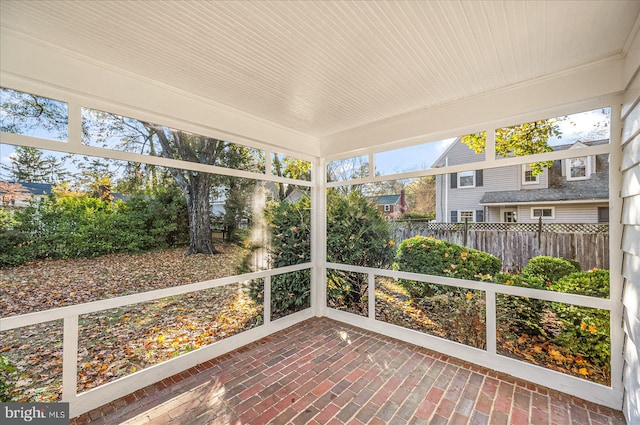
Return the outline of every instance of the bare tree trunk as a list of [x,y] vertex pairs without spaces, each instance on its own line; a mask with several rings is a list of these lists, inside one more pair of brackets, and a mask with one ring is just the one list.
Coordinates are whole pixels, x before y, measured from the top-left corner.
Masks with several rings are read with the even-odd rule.
[[[208,254],[216,254],[220,253],[214,248],[211,227],[211,207],[210,203],[211,175],[207,173],[170,168],[170,172],[185,196],[189,218],[190,245],[186,255],[199,253]],[[200,136],[195,136],[175,130],[171,131],[173,141],[169,139],[162,128],[145,122],[145,126],[152,133],[156,135],[162,148],[161,155],[166,158],[180,159],[192,162],[208,164],[214,164],[216,159],[221,155],[226,144],[221,141]],[[194,145],[201,146],[200,151],[194,149]]]
[[211,229],[210,192],[210,175],[203,173],[189,173],[189,186],[182,189],[186,196],[187,206],[189,215],[190,237],[190,243],[187,255],[199,253],[206,254],[215,254],[219,253],[214,247]]

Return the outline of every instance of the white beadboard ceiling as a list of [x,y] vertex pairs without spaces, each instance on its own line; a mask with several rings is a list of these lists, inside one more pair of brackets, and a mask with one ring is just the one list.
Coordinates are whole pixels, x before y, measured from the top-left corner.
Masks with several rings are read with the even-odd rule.
[[623,54],[640,12],[640,1],[280,1],[26,1],[0,0],[0,25],[8,30],[87,57],[94,60],[203,97],[313,136],[326,136],[388,118],[450,102]]

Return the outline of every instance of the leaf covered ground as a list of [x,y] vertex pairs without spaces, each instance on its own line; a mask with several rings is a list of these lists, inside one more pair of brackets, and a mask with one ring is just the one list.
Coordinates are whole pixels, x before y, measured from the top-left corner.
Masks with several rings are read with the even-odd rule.
[[[244,283],[226,286],[79,316],[78,391],[82,392],[259,325],[262,321],[263,307],[249,300]],[[242,248],[232,245],[221,245],[221,254],[212,256],[198,255],[184,256],[186,249],[173,249],[134,255],[117,254],[88,259],[36,261],[16,268],[0,269],[0,310],[5,317],[77,304],[234,275],[242,259]],[[459,295],[456,303],[444,296],[419,303],[414,302],[402,288],[391,279],[381,279],[376,289],[376,319],[483,349],[486,345],[483,294],[477,290]],[[54,401],[60,399],[62,368],[62,320],[0,332],[0,354],[8,355],[19,370],[14,400]],[[498,333],[498,353],[565,373],[607,385],[610,381],[609,371],[597,368],[578,356],[573,356],[544,336],[519,335],[501,328]],[[361,305],[342,309],[366,316],[366,300]],[[551,317],[547,326],[557,326]]]
[[198,254],[185,256],[186,248],[180,248],[148,252],[135,255],[129,254],[114,254],[91,258],[60,260],[44,260],[36,261],[17,267],[0,269],[0,283],[2,290],[0,297],[0,310],[5,317],[64,306],[77,304],[163,288],[177,286],[236,274],[236,268],[241,260],[242,248],[228,244],[219,246],[220,254],[212,256]]
[[[262,321],[262,307],[249,300],[243,285],[237,284],[79,316],[78,392],[81,392],[259,325]],[[222,245],[221,254],[212,256],[198,255],[184,256],[185,249],[174,249],[134,255],[109,255],[92,259],[38,261],[19,267],[0,270],[0,284],[2,291],[0,306],[3,316],[10,316],[191,283],[233,275],[241,261],[242,249],[232,245]],[[54,401],[60,399],[62,364],[62,322],[54,321],[0,333],[0,347],[3,354],[8,355],[19,370],[14,400]]]
[[[450,303],[437,298],[427,303],[415,304],[404,289],[391,280],[384,279],[376,290],[376,316],[379,320],[434,335],[477,348],[484,348],[486,343],[484,313],[484,295],[479,291],[472,291],[464,295],[465,302]],[[497,340],[497,353],[503,355],[605,385],[610,385],[610,370],[590,363],[580,355],[575,355],[543,334],[533,336],[522,333],[514,333],[507,322],[498,323]],[[556,332],[559,325],[557,319],[547,313],[543,326],[548,329],[547,335]]]

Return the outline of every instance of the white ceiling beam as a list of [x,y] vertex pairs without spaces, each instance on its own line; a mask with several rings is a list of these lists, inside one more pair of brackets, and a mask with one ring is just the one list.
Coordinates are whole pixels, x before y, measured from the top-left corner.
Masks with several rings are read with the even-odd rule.
[[[176,121],[212,129],[219,137],[240,143],[245,139],[256,143],[260,147],[267,146],[280,147],[292,152],[299,152],[315,157],[320,155],[320,145],[316,138],[235,109],[220,104],[199,96],[191,94],[121,70],[109,65],[99,63],[69,52],[64,52],[60,49],[52,49],[45,45],[16,35],[9,30],[3,30],[0,36],[0,85],[11,88],[11,83],[20,80],[56,87],[76,95],[92,98],[96,105],[103,104],[111,106],[109,112],[125,114],[129,111],[139,111],[159,117],[166,117],[166,121],[159,124],[174,125]],[[190,131],[189,127],[180,129]]]
[[586,105],[602,97],[622,92],[625,87],[622,76],[624,61],[622,55],[612,58],[574,69],[444,105],[414,112],[321,138],[323,157],[331,157],[348,153],[359,154],[374,146],[386,149],[414,143],[432,141],[459,136],[482,130],[491,125],[504,126],[518,124],[529,120],[550,118],[572,111],[562,112],[566,105],[573,105],[573,113],[577,104],[582,103]]

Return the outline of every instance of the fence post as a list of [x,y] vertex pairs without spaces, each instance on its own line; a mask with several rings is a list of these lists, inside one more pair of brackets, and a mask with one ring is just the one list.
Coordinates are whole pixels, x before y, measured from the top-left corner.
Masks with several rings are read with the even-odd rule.
[[538,250],[542,249],[541,248],[541,243],[542,225],[542,216],[540,216],[539,219],[538,224],[538,228],[537,232],[538,236]]
[[468,243],[468,217],[465,217],[464,222],[463,244],[463,246],[467,247]]

